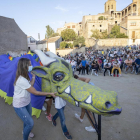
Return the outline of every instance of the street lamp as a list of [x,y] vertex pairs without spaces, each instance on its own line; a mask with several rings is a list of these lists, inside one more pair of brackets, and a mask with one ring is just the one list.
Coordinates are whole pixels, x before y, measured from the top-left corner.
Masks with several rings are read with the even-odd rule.
[[47,38],[47,53],[49,51],[48,47],[48,43],[49,35]]

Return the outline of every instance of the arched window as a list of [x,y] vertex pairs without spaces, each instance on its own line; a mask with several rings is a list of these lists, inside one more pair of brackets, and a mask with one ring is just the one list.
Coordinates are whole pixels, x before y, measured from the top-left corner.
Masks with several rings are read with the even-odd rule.
[[108,10],[110,10],[109,4],[108,6]]
[[113,5],[112,4],[111,9],[113,9]]

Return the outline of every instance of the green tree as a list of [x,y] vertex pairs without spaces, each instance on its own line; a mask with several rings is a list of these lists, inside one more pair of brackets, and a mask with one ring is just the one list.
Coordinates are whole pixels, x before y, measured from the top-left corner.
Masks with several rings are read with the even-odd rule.
[[91,30],[92,34],[91,38],[92,37],[93,37],[97,39],[101,39],[101,34],[99,30],[97,29],[93,30]]
[[116,25],[111,29],[111,31],[110,36],[114,38],[116,38],[116,36],[120,34],[120,26]]
[[67,47],[69,45],[64,41],[60,43],[60,49],[63,49]]
[[108,38],[107,30],[103,31],[105,32],[101,32],[101,38],[104,39]]
[[125,33],[120,33],[120,26],[116,25],[112,28],[112,29],[110,34],[107,34],[107,30],[103,31],[105,32],[100,32],[98,29],[92,30],[91,29],[92,35],[91,37],[93,37],[97,39],[101,39],[114,38],[127,38],[129,37],[124,34]]
[[103,16],[101,16],[97,19],[100,20],[105,20],[105,17]]
[[123,33],[121,33],[117,35],[116,38],[128,38],[128,36],[127,36]]
[[[73,44],[75,47],[79,47],[79,46],[81,47],[81,46],[84,46],[85,45],[85,38],[82,36],[77,37],[76,40],[73,41]],[[82,45],[80,46],[80,45]]]
[[54,31],[48,24],[46,27],[46,31],[45,38],[49,38],[53,33],[54,35]]
[[67,47],[72,49],[73,48],[73,44],[71,43],[67,43]]
[[60,36],[59,35],[59,33],[53,33],[50,37]]
[[62,31],[61,34],[62,37],[64,41],[71,41],[75,40],[76,36],[76,34],[74,30],[70,29],[66,29]]
[[110,38],[127,38],[129,37],[124,34],[125,33],[120,33],[120,26],[116,25],[112,28],[110,35],[109,34]]

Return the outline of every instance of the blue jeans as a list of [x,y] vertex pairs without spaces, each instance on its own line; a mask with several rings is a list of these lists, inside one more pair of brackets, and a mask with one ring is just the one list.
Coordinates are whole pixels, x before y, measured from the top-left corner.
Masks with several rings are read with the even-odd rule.
[[72,70],[75,71],[73,70],[77,67],[76,66],[72,66]]
[[14,109],[16,113],[23,122],[24,123],[23,132],[23,138],[24,140],[28,140],[29,133],[30,133],[33,127],[34,123],[31,114],[32,116],[32,109],[31,102],[30,104],[24,107],[19,108],[15,108],[14,106]]
[[138,73],[138,69],[140,68],[140,65],[136,65],[136,73]]
[[68,131],[66,125],[65,126],[65,121],[64,108],[66,107],[64,107],[60,109],[57,109],[57,113],[53,116],[53,120],[56,120],[59,116],[60,118],[61,126],[64,133]]

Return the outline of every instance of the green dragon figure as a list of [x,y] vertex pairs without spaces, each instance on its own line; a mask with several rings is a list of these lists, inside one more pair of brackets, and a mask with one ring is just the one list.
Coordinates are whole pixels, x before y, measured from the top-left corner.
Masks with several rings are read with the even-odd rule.
[[99,88],[75,79],[73,76],[73,72],[70,64],[65,61],[61,58],[58,57],[50,52],[48,52],[45,54],[39,50],[35,50],[35,52],[39,57],[41,61],[44,66],[40,66],[36,67],[33,68],[33,73],[40,77],[42,77],[42,91],[47,92],[57,92],[57,94],[56,95],[61,97],[69,102],[75,106],[83,108],[100,115],[110,116],[113,115],[117,115],[121,113],[122,109],[118,104],[117,93],[113,91],[106,91]]

